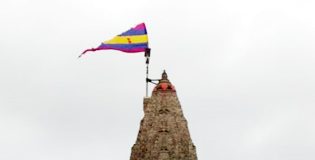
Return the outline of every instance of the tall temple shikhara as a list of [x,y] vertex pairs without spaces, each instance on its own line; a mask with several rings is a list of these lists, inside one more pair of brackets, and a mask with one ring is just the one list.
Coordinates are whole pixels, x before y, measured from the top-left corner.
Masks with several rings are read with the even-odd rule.
[[177,97],[175,88],[168,79],[166,72],[164,71],[160,80],[152,92],[152,96],[148,98],[144,98],[144,117],[141,122],[140,128],[136,142],[133,146],[131,155],[130,160],[197,160],[196,151],[195,147],[191,140],[187,125],[187,122],[184,116],[181,108],[180,103]]

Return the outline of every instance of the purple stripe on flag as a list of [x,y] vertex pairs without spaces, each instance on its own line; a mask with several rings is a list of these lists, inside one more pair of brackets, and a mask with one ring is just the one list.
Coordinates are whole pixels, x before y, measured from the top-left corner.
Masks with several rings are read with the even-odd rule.
[[145,48],[134,48],[130,49],[116,48],[106,47],[108,48],[99,48],[96,50],[117,50],[128,53],[133,53],[144,52],[145,50]]
[[117,49],[121,49],[126,51],[127,50],[132,50],[136,48],[148,48],[148,43],[144,43],[132,44],[103,44],[105,43],[101,44],[98,48],[104,48]]
[[118,50],[123,52],[130,53],[144,52],[147,47],[148,49],[148,44],[146,43],[140,43],[138,44],[102,44],[97,48],[93,48],[85,50],[79,57],[80,58],[81,56],[87,52],[91,51],[106,50]]

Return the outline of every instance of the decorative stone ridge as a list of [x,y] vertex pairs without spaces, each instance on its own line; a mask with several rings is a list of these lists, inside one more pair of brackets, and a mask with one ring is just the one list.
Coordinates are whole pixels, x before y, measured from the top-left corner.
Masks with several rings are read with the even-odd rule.
[[184,116],[181,108],[180,103],[177,97],[175,88],[170,82],[167,77],[167,75],[164,70],[162,78],[154,89],[150,98],[144,98],[144,117],[141,121],[140,128],[136,142],[133,146],[131,155],[130,160],[197,160],[196,151],[194,144],[192,142],[187,125],[187,122]]

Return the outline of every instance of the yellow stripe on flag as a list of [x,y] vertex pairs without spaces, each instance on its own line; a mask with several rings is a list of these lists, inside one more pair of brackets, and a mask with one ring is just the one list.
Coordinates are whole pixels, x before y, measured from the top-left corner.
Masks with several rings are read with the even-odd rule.
[[126,44],[143,43],[147,43],[148,41],[148,36],[146,35],[137,35],[135,36],[117,36],[110,40],[103,42],[106,44]]

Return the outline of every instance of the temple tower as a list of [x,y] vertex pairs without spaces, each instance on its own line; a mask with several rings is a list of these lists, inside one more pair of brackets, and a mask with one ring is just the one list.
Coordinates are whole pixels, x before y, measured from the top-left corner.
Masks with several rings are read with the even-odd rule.
[[144,98],[144,117],[141,121],[140,128],[136,142],[133,146],[131,155],[130,160],[197,160],[196,151],[194,144],[192,142],[187,125],[187,122],[184,116],[181,108],[180,103],[177,97],[175,88],[168,79],[166,72],[164,71],[160,80],[152,92],[152,96],[148,98]]

